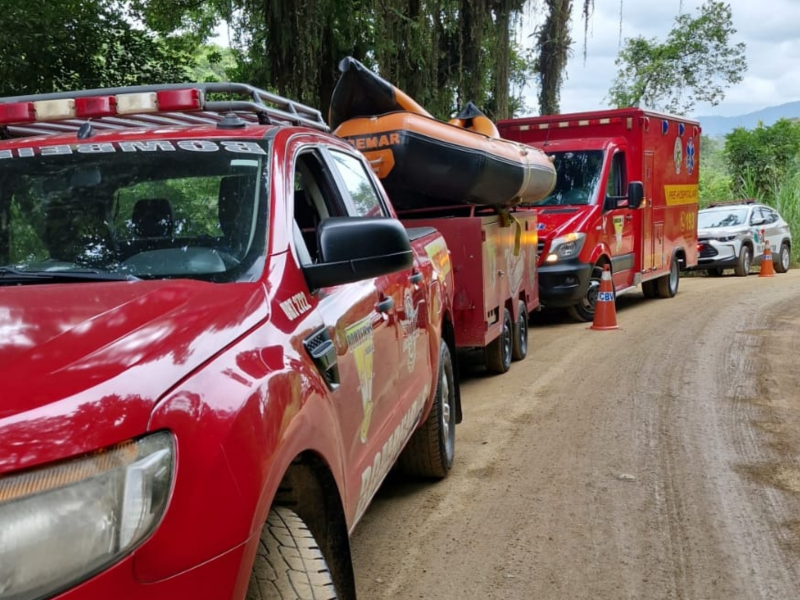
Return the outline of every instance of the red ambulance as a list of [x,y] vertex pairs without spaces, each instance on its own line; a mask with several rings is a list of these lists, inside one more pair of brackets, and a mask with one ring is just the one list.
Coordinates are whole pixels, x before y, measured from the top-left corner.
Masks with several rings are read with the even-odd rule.
[[538,214],[539,292],[541,304],[547,307],[566,307],[577,320],[592,321],[602,272],[605,265],[610,265],[615,291],[620,293],[640,285],[645,297],[673,297],[678,291],[680,271],[697,264],[697,227],[700,126],[697,121],[635,108],[620,109],[506,120],[497,123],[502,137],[539,147],[553,158],[557,173],[557,182],[552,194],[531,206]]

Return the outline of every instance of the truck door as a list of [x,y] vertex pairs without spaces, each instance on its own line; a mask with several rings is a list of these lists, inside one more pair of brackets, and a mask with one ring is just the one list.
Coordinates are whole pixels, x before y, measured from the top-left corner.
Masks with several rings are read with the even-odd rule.
[[[408,269],[377,278],[376,283],[380,321],[373,326],[376,347],[373,388],[374,399],[372,433],[379,440],[387,439],[416,399],[431,388],[429,342],[425,325],[427,310],[421,273],[415,269]],[[328,151],[335,174],[339,180],[348,214],[363,217],[391,217],[383,195],[369,168],[361,157],[332,149]]]
[[[613,277],[616,286],[622,288],[629,286],[633,282],[634,255],[634,228],[633,211],[624,200],[614,206],[606,205],[602,221],[603,238],[611,254]],[[606,183],[606,198],[623,196],[627,194],[627,174],[624,151],[617,151],[611,158],[611,162]]]
[[642,272],[649,272],[655,268],[654,255],[653,216],[653,186],[654,164],[654,154],[651,150],[644,153],[644,199],[640,209],[642,225],[642,263],[641,268]]
[[[398,399],[394,387],[399,356],[397,334],[395,324],[398,298],[402,297],[391,277],[379,277],[313,291],[317,312],[322,322],[317,334],[332,340],[335,346],[335,359],[340,384],[329,392],[341,431],[349,481],[357,481],[367,466],[372,464],[384,440],[382,436]],[[353,205],[346,186],[336,171],[335,162],[327,152],[309,148],[298,153],[295,160],[292,236],[297,259],[301,265],[318,261],[316,229],[324,219],[334,216],[355,216],[362,214]],[[358,493],[357,484],[352,491]]]

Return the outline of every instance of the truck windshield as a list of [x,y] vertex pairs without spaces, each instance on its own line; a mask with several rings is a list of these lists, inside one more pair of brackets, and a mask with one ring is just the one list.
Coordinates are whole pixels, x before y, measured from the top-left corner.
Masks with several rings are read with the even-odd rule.
[[569,152],[559,152],[548,154],[553,157],[557,178],[555,187],[552,193],[538,202],[532,203],[533,206],[560,205],[588,205],[594,197],[600,178],[604,151],[596,150],[591,151]]
[[268,143],[262,141],[220,140],[90,142],[0,150],[0,270],[15,274],[20,283],[46,281],[51,273],[53,281],[83,281],[96,273],[98,281],[120,278],[190,278],[216,282],[246,281],[258,278],[263,268],[266,244]]

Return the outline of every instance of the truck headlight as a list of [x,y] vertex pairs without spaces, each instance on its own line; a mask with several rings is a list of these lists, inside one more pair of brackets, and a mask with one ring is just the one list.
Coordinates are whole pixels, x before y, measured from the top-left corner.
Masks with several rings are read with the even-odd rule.
[[174,443],[171,433],[160,432],[79,458],[21,473],[0,478],[0,600],[30,600],[51,595],[92,575],[124,555],[154,530],[164,512],[171,489],[174,466]]
[[550,250],[544,262],[551,263],[556,262],[560,260],[574,258],[580,253],[585,240],[585,233],[571,233],[566,235],[557,237],[553,239],[550,246]]

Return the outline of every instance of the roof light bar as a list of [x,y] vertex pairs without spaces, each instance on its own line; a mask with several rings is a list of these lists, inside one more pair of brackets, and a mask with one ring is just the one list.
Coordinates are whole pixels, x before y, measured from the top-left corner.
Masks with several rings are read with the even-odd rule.
[[26,123],[35,122],[36,116],[33,102],[21,102],[9,104],[0,104],[0,124],[19,123]]
[[117,114],[116,103],[116,98],[113,96],[103,96],[101,97],[75,98],[75,105],[76,117],[91,118],[96,118],[112,116]]

